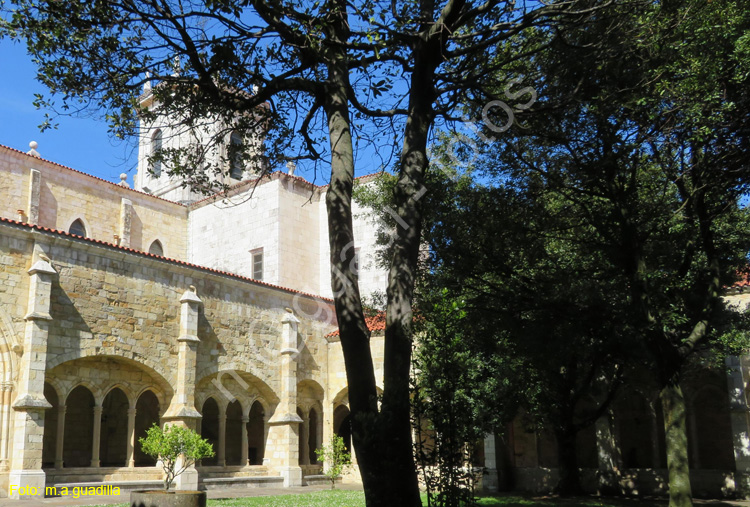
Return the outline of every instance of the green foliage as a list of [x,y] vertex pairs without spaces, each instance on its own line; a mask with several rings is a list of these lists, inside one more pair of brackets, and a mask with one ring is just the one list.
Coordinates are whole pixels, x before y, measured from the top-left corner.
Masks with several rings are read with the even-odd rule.
[[140,438],[139,442],[144,453],[159,460],[165,473],[164,486],[168,491],[174,479],[200,459],[214,456],[213,446],[193,430],[181,426],[173,425],[166,426],[164,430],[159,426],[155,424],[147,430],[146,438]]
[[415,435],[415,455],[427,492],[428,506],[455,507],[474,504],[474,487],[476,478],[473,468],[474,446],[487,430],[483,422],[487,417],[485,389],[490,388],[485,379],[490,372],[480,356],[475,354],[465,332],[465,314],[463,301],[451,299],[445,289],[433,303],[427,319],[420,315],[419,342],[414,351],[413,412]]
[[318,459],[325,463],[324,474],[328,477],[331,482],[331,489],[335,489],[335,480],[341,476],[342,474],[351,463],[351,456],[347,449],[344,441],[341,436],[334,434],[329,444],[315,451]]

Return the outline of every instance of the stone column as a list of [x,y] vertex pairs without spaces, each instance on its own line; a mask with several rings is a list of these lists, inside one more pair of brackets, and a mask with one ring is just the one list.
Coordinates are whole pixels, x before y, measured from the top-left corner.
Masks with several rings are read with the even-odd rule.
[[92,452],[91,467],[100,467],[100,453],[101,431],[101,418],[103,410],[103,406],[97,405],[93,408],[94,413],[93,426],[93,435]]
[[58,416],[56,432],[55,466],[56,469],[62,469],[64,465],[63,461],[64,437],[66,406],[61,404],[58,408]]
[[301,446],[300,451],[300,465],[310,465],[309,446],[310,425],[309,422],[309,412],[303,414]]
[[[180,335],[178,339],[177,385],[170,405],[163,417],[165,424],[177,424],[192,429],[196,429],[196,423],[202,416],[195,408],[196,357],[198,345],[200,341],[198,337],[198,322],[201,299],[197,296],[195,286],[190,286],[180,299],[181,308],[180,319]],[[198,490],[198,473],[193,465],[176,478],[174,483],[176,489],[189,490]]]
[[121,205],[119,229],[120,246],[127,247],[131,247],[131,228],[133,209],[132,203],[129,199],[121,198]]
[[218,419],[219,431],[218,439],[217,462],[217,466],[226,466],[225,450],[226,446],[226,422],[227,418],[226,413],[226,408],[224,408],[219,415]]
[[2,438],[0,441],[0,470],[4,471],[8,471],[10,467],[9,463],[10,429],[12,423],[11,412],[11,403],[13,386],[12,382],[2,382],[2,406],[1,410],[2,416]]
[[241,462],[242,466],[249,466],[248,447],[248,430],[247,425],[249,422],[249,416],[243,414],[242,421],[242,435]]
[[[39,246],[34,245],[34,261],[28,272],[30,276],[29,291],[23,347],[23,353],[19,361],[18,387],[19,393],[13,405],[13,447],[10,466],[9,483],[12,491],[14,486],[36,488],[37,495],[44,496],[45,474],[41,469],[44,426],[44,410],[52,407],[43,396],[49,324],[52,319],[49,312],[52,280],[56,272]],[[18,489],[10,493],[10,498],[19,498]]]
[[299,463],[299,435],[301,419],[296,412],[297,380],[297,366],[296,362],[298,354],[297,341],[297,332],[299,321],[293,314],[291,309],[286,308],[286,313],[282,319],[282,345],[280,363],[280,400],[273,415],[268,422],[269,427],[268,438],[265,455],[269,458],[269,467],[283,477],[285,487],[302,486],[302,473]]
[[27,222],[31,224],[38,224],[39,218],[40,193],[41,189],[41,172],[35,169],[30,169],[29,182],[29,197],[27,205]]
[[126,461],[125,465],[131,468],[135,467],[134,459],[135,439],[135,428],[136,408],[128,408],[127,438]]
[[496,453],[495,436],[493,432],[485,435],[483,443],[484,451],[484,466],[485,472],[482,477],[482,489],[488,493],[497,493],[499,489],[499,483],[497,461]]
[[727,381],[730,400],[730,418],[734,444],[734,453],[736,469],[735,476],[735,483],[738,495],[742,498],[750,498],[750,422],[746,386],[746,373],[747,366],[745,362],[746,357],[729,356],[725,359],[729,370]]
[[620,493],[619,483],[620,473],[619,465],[620,461],[619,448],[614,436],[613,425],[613,418],[611,412],[607,412],[595,422],[595,428],[598,466],[598,492],[602,494]]

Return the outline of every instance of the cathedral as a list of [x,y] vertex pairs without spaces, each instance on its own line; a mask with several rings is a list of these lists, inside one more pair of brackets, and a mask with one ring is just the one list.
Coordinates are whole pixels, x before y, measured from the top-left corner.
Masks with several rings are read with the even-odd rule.
[[[138,441],[153,424],[174,423],[194,428],[212,443],[217,454],[179,477],[179,488],[302,485],[322,471],[314,452],[336,432],[348,436],[348,403],[345,373],[332,302],[325,202],[326,189],[293,175],[293,168],[258,179],[256,171],[231,167],[226,178],[227,192],[205,199],[162,171],[160,162],[149,166],[148,155],[182,141],[167,124],[145,127],[132,189],[124,173],[118,185],[44,159],[33,142],[28,153],[0,146],[0,350],[2,381],[0,404],[0,496],[18,496],[18,489],[28,485],[43,495],[46,486],[106,484],[124,488],[160,485],[162,475],[154,460],[142,453]],[[355,261],[364,294],[385,290],[386,273],[374,263],[376,229],[362,210],[355,210]],[[375,359],[382,357],[382,340],[376,332],[372,342]]]
[[[140,449],[139,440],[153,424],[180,424],[194,429],[213,444],[216,453],[177,478],[177,488],[294,486],[312,483],[322,470],[314,451],[337,433],[349,440],[349,413],[345,371],[332,302],[325,197],[327,189],[294,175],[294,167],[258,178],[259,171],[235,163],[224,153],[216,153],[217,160],[229,160],[222,182],[229,190],[209,198],[195,193],[148,158],[156,151],[185,142],[183,135],[157,123],[142,126],[137,174],[131,184],[123,174],[118,185],[58,164],[33,142],[28,153],[0,145],[0,496],[23,497],[18,490],[44,495],[46,487],[117,486],[123,490],[162,486],[162,469]],[[747,358],[728,358],[726,371],[707,371],[685,386],[694,492],[712,496],[735,496],[750,491],[750,425],[747,395]],[[617,398],[610,413],[579,435],[578,449],[584,487],[595,492],[608,480],[625,493],[665,493],[666,479],[663,423],[655,393],[630,391]],[[486,437],[477,464],[486,490],[513,488],[542,491],[555,484],[557,459],[552,433],[536,431],[520,415],[501,432]],[[363,295],[384,292],[387,273],[375,259],[377,225],[371,215],[355,204],[355,262]],[[382,379],[382,321],[372,320],[372,346],[377,376]],[[727,296],[744,305],[745,288],[737,285]],[[229,143],[254,143],[232,132]],[[373,177],[358,178],[363,185]]]

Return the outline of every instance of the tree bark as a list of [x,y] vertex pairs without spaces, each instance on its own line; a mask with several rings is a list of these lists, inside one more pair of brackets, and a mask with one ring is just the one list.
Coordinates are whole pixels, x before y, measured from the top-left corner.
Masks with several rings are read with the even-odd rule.
[[[354,255],[353,219],[351,205],[354,174],[353,150],[348,99],[348,68],[344,44],[334,47],[329,54],[327,89],[323,101],[329,125],[331,153],[331,181],[326,198],[328,217],[332,286],[348,382],[353,442],[357,457],[368,507],[416,507],[421,505],[412,445],[409,388],[409,373],[411,354],[411,338],[408,332],[411,324],[411,301],[420,233],[419,216],[409,216],[414,228],[396,239],[395,250],[408,252],[395,256],[389,277],[388,320],[395,318],[406,326],[406,333],[386,332],[383,401],[379,410],[369,334],[365,321],[356,274],[352,268]],[[348,36],[345,0],[330,0],[331,39],[343,43]],[[403,216],[410,214],[399,206],[398,213]]]
[[667,462],[669,477],[669,507],[693,507],[689,470],[688,449],[686,427],[686,406],[682,391],[678,382],[672,380],[665,385],[660,393],[660,398],[662,403],[665,427]]

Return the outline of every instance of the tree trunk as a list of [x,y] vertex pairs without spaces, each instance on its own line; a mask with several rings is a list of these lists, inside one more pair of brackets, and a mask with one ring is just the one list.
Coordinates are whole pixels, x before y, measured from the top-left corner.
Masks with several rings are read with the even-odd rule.
[[[416,246],[405,245],[401,234],[396,240],[396,250],[405,249],[409,252],[402,264],[396,260],[389,274],[389,300],[399,302],[394,306],[390,301],[387,309],[389,322],[395,318],[406,325],[406,334],[386,332],[383,401],[379,410],[370,343],[370,334],[365,322],[356,273],[351,268],[354,256],[353,221],[351,205],[354,174],[353,150],[347,93],[348,85],[348,68],[343,44],[329,53],[327,89],[323,101],[328,120],[331,151],[331,182],[326,197],[328,217],[332,286],[348,382],[353,442],[357,457],[368,507],[417,507],[421,505],[412,447],[409,388],[409,375],[412,339],[408,333],[411,323],[411,298],[419,239],[419,217],[409,217],[418,224],[408,235]],[[348,38],[345,0],[330,0],[328,10],[332,21],[331,38],[342,42]]]
[[562,496],[574,496],[582,494],[583,490],[581,486],[579,472],[576,450],[576,432],[570,425],[564,428],[555,430],[559,459],[559,471],[560,477],[556,490]]
[[387,465],[394,474],[392,481],[387,484],[391,501],[384,505],[422,506],[413,451],[409,376],[411,364],[412,342],[412,303],[417,270],[422,227],[422,217],[420,199],[424,192],[424,178],[428,163],[426,155],[429,129],[434,117],[432,106],[434,98],[434,70],[440,59],[424,62],[425,57],[417,49],[409,102],[409,112],[406,123],[397,184],[394,190],[394,207],[399,218],[388,279],[384,360],[384,386],[381,410],[383,417],[383,434],[382,451]]
[[686,406],[681,388],[676,381],[669,381],[660,394],[663,410],[665,428],[667,461],[669,476],[669,507],[693,507],[690,478],[686,426]]

